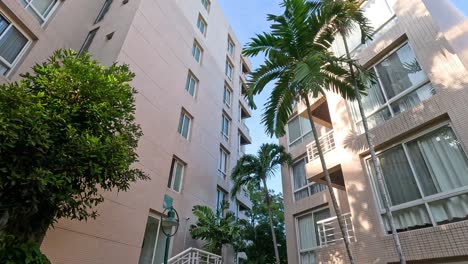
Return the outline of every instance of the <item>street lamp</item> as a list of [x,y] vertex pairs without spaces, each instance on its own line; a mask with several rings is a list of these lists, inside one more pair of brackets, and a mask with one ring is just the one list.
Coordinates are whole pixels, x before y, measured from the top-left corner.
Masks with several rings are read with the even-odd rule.
[[[162,219],[162,231],[166,237],[165,253],[164,258],[164,264],[167,264],[168,262],[169,249],[170,239],[172,237],[177,233],[179,226],[179,216],[176,210],[172,207],[172,206],[164,210],[163,214],[167,213],[167,217],[166,217]],[[173,230],[174,226],[176,228]]]

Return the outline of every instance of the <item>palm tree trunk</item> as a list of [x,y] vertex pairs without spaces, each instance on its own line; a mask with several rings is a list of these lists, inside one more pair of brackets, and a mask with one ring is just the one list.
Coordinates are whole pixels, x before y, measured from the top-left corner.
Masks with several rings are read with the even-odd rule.
[[280,264],[280,260],[279,253],[278,249],[276,236],[274,228],[272,214],[270,197],[267,186],[266,179],[265,177],[262,177],[263,184],[265,195],[268,211],[271,230],[274,247],[274,249],[276,261],[277,264]]
[[319,140],[318,134],[315,125],[313,121],[313,117],[308,95],[304,95],[305,100],[309,119],[311,126],[315,142],[316,142],[317,151],[321,162],[323,172],[325,176],[326,183],[329,191],[332,202],[333,207],[335,211],[338,221],[339,226],[343,239],[348,256],[351,264],[355,264],[356,263],[350,247],[350,244],[344,221],[342,217],[342,213],[337,202],[335,194],[333,190],[331,179],[327,168],[323,153]]
[[[385,187],[384,182],[383,176],[380,165],[377,160],[375,149],[374,145],[371,138],[368,126],[367,118],[364,111],[356,77],[353,66],[350,61],[349,66],[352,79],[360,114],[361,115],[363,127],[369,150],[374,171],[375,171],[379,189],[382,198],[386,213],[387,220],[390,226],[395,246],[398,256],[400,260],[400,264],[406,264],[406,260],[404,255],[402,249],[401,243],[397,232],[392,213],[390,209],[390,198],[388,193]],[[351,60],[349,49],[345,35],[341,34],[344,43],[347,59]]]

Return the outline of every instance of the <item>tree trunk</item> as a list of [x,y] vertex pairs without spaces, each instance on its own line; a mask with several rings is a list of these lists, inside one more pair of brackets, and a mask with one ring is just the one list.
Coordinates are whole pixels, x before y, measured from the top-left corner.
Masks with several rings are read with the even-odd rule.
[[312,130],[317,149],[318,154],[321,162],[323,172],[325,176],[326,184],[328,188],[332,202],[332,204],[338,220],[338,222],[345,246],[349,259],[351,264],[355,264],[356,263],[350,247],[350,243],[342,215],[341,211],[337,202],[337,200],[333,190],[331,179],[327,168],[323,153],[319,140],[318,134],[315,125],[313,121],[313,117],[308,95],[302,95],[305,99],[308,115]]
[[[374,145],[371,138],[368,126],[367,118],[364,111],[356,77],[351,61],[349,64],[351,76],[352,79],[360,114],[361,115],[364,132],[365,136],[368,146],[371,157],[372,165],[376,175],[378,186],[383,202],[386,213],[387,220],[390,226],[395,246],[398,256],[400,260],[400,264],[405,264],[406,260],[404,255],[402,249],[400,241],[395,225],[392,213],[390,209],[390,200],[389,195],[385,187],[384,182],[383,176],[380,165],[377,160],[375,149]],[[345,48],[347,59],[351,60],[349,49],[345,35],[341,33]]]
[[280,260],[279,253],[278,249],[276,236],[274,227],[273,222],[272,214],[270,196],[268,190],[266,181],[265,177],[261,177],[263,182],[265,195],[268,211],[271,230],[274,247],[274,249],[276,261],[277,264],[280,264]]

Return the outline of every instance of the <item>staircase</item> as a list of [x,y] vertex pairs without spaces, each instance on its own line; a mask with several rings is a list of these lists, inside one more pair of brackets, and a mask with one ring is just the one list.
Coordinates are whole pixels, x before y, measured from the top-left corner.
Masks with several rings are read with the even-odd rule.
[[199,249],[193,248],[189,248],[171,258],[168,261],[169,264],[222,264],[222,257]]

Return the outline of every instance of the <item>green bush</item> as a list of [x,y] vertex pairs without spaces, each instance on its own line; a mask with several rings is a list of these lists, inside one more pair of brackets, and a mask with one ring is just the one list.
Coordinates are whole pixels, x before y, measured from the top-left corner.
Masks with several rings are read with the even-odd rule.
[[23,242],[11,235],[0,235],[0,263],[5,264],[50,264],[50,262],[44,254],[42,254],[37,243],[33,242],[34,241]]

